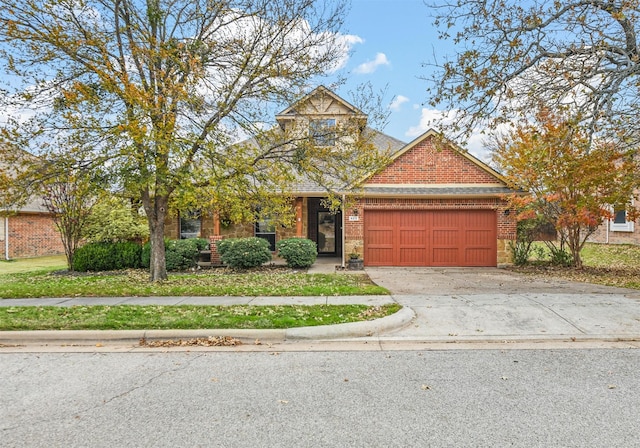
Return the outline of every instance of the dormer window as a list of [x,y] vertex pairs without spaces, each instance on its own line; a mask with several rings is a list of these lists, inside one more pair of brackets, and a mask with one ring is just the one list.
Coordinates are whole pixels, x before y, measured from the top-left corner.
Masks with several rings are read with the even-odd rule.
[[336,124],[336,119],[316,119],[310,121],[309,130],[309,134],[316,146],[326,147],[335,145],[336,133],[335,134]]

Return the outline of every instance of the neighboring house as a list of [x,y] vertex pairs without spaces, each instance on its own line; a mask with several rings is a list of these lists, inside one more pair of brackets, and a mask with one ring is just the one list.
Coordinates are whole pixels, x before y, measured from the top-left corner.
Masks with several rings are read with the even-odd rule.
[[[380,172],[367,178],[357,190],[340,192],[353,197],[353,205],[334,214],[321,205],[327,191],[312,184],[301,183],[293,193],[296,197],[293,205],[296,213],[296,225],[290,228],[273,227],[268,222],[250,223],[222,228],[214,213],[207,216],[185,216],[172,218],[167,224],[167,235],[174,238],[197,236],[209,238],[213,241],[226,237],[258,236],[269,240],[273,247],[277,240],[290,237],[306,237],[316,242],[320,256],[342,257],[343,263],[348,253],[359,252],[367,266],[495,266],[511,262],[508,241],[515,239],[516,229],[515,213],[511,213],[504,196],[513,193],[506,185],[500,174],[451,142],[444,142],[438,133],[431,130],[407,144],[367,127],[363,132],[368,132],[373,142],[381,151],[390,150],[392,155],[389,165]],[[325,128],[346,116],[360,117],[363,113],[324,87],[320,87],[275,117],[281,126],[300,126],[298,122],[320,123]]]
[[61,241],[60,234],[56,227],[50,214],[39,201],[35,200],[28,203],[16,211],[8,213],[0,213],[0,253],[3,259],[24,258],[48,255],[64,254],[64,248]]
[[[589,242],[609,244],[629,244],[640,245],[640,225],[637,223],[628,219],[628,215],[624,208],[612,208],[613,218],[603,222],[598,228],[588,239]],[[637,207],[636,202],[632,199],[631,205]],[[640,193],[637,192],[636,197]]]

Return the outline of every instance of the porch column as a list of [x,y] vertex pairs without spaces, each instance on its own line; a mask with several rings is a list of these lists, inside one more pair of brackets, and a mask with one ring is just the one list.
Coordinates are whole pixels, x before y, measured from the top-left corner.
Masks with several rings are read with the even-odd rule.
[[296,200],[296,206],[295,204],[296,212],[296,237],[300,238],[304,238],[303,231],[303,198],[299,197]]
[[213,235],[210,236],[210,245],[211,259],[210,261],[212,266],[217,266],[222,264],[220,259],[220,255],[218,252],[216,242],[223,238],[220,234],[220,216],[218,211],[214,211],[213,220]]
[[213,218],[213,236],[220,236],[220,216],[218,211],[214,211]]

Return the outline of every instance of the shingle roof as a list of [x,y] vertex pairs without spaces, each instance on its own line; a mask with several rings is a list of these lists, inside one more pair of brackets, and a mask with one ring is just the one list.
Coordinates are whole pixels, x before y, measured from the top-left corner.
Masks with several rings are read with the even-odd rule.
[[[385,153],[394,154],[403,148],[407,144],[399,140],[369,127],[365,127],[364,133],[366,138],[371,139],[371,142],[380,153]],[[326,194],[326,189],[307,179],[301,178],[297,183],[293,185],[291,193],[306,194],[316,193],[317,194]],[[349,186],[345,185],[343,189],[347,190]]]
[[459,187],[454,185],[450,186],[436,186],[432,187],[424,186],[418,186],[414,187],[409,185],[387,186],[365,186],[363,188],[363,192],[368,195],[391,196],[461,196],[465,197],[474,196],[494,196],[512,193],[514,191],[505,186],[469,186]]

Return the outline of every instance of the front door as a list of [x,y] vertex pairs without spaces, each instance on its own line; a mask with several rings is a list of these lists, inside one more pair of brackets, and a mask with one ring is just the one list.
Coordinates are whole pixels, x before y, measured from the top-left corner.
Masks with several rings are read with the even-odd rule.
[[336,215],[326,211],[319,211],[317,220],[318,224],[318,251],[319,255],[336,255]]
[[335,213],[330,212],[327,208],[323,207],[321,202],[322,198],[309,198],[308,203],[308,230],[309,228],[308,236],[312,241],[316,242],[319,256],[338,257],[342,255],[342,213],[339,211]]

